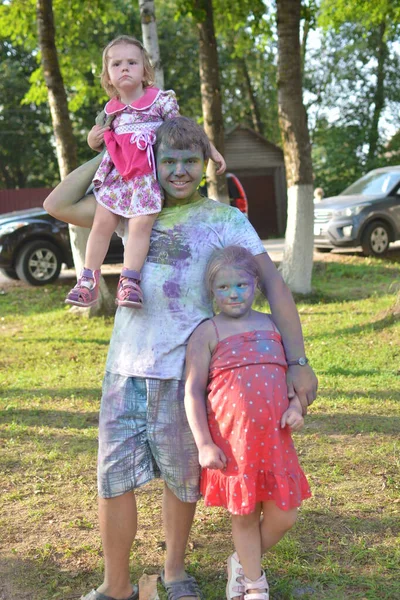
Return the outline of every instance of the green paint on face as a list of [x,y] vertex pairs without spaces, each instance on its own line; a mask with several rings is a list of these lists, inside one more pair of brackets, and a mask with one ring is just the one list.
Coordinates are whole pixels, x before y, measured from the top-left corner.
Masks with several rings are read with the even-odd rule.
[[157,153],[157,172],[159,182],[165,193],[165,205],[172,206],[182,204],[187,204],[199,200],[201,197],[198,191],[198,187],[202,178],[204,167],[204,158],[201,150],[196,148],[195,149],[179,150],[171,148],[165,144],[161,144]]

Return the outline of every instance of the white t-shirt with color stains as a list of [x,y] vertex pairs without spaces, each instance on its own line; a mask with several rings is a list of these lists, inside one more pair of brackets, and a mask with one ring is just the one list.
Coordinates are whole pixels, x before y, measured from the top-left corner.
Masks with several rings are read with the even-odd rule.
[[144,296],[144,307],[140,309],[119,307],[116,314],[106,367],[107,371],[121,375],[162,379],[181,379],[183,375],[186,347],[190,335],[199,324],[213,315],[211,301],[206,290],[204,278],[207,263],[213,251],[230,245],[239,245],[246,248],[255,255],[265,252],[262,242],[246,217],[237,209],[204,197],[196,202],[177,207],[163,209],[153,227],[149,252],[142,273],[142,288]]

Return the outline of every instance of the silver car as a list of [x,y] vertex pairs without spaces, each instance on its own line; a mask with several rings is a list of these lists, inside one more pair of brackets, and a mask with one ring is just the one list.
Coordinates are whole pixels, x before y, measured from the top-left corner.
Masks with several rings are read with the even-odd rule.
[[387,251],[390,243],[400,239],[400,166],[374,169],[358,180],[336,197],[327,198],[314,204],[314,246],[317,251],[325,252],[338,247],[352,247],[361,246],[365,255],[383,256]]

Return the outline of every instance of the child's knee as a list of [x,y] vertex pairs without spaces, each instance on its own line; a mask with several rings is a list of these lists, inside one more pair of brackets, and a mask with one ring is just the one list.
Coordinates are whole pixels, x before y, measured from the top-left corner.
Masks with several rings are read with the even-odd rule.
[[285,531],[289,531],[295,524],[297,520],[297,518],[298,512],[296,507],[295,509],[291,509],[287,511],[280,511],[281,513],[281,519],[280,519],[282,527]]

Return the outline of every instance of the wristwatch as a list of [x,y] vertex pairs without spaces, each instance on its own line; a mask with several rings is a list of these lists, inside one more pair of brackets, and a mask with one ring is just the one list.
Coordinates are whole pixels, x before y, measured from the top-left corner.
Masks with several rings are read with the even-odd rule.
[[297,365],[304,366],[309,363],[307,357],[303,356],[297,359],[291,360],[287,360],[287,364],[288,366],[292,366]]

